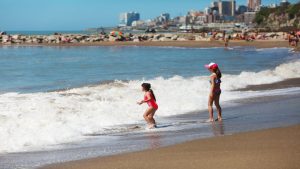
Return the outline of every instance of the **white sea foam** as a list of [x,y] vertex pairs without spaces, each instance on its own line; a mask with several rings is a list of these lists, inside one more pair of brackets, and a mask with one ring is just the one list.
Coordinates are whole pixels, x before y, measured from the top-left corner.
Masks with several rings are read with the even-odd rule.
[[[140,90],[140,85],[143,81],[135,80],[136,81],[123,82],[117,81],[113,83],[93,86],[89,86],[62,91],[26,94],[8,93],[0,95],[0,153],[22,151],[37,149],[50,145],[54,145],[83,139],[84,135],[95,132],[100,133],[111,126],[141,122],[143,112],[147,106],[138,106],[135,102],[141,99],[143,94]],[[153,79],[149,81],[153,86],[159,105],[158,117],[182,114],[192,111],[206,109],[209,85],[207,76],[200,76],[188,78],[184,78],[179,76],[175,76],[168,79],[160,77]],[[227,101],[247,97],[251,97],[262,93],[260,92],[234,92],[230,90],[241,88],[253,84],[263,84],[275,82],[290,78],[300,77],[300,59],[293,62],[282,64],[272,70],[267,70],[259,72],[243,72],[238,75],[224,75],[222,79],[223,80],[222,87],[223,92],[222,97],[222,101]],[[263,92],[265,94],[272,94],[272,92]]]

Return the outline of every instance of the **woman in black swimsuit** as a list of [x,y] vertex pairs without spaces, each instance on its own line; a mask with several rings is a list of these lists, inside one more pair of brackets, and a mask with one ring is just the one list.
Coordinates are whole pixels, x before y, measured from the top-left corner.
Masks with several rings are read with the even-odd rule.
[[217,120],[220,121],[222,121],[222,111],[221,107],[219,103],[221,92],[221,87],[220,89],[221,83],[221,79],[222,75],[220,70],[217,64],[215,63],[211,63],[207,65],[204,66],[212,73],[210,76],[210,82],[211,84],[209,96],[208,103],[209,118],[208,120],[209,122],[213,122],[214,121],[213,114],[213,108],[212,106],[214,102],[218,112],[218,116]]

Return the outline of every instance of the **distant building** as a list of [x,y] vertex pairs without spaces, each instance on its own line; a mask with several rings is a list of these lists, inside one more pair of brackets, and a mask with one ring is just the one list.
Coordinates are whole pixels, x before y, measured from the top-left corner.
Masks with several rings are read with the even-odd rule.
[[206,22],[209,23],[214,23],[220,20],[220,19],[219,15],[215,14],[218,12],[216,10],[214,15],[214,11],[212,14],[208,15],[207,16]]
[[255,18],[256,12],[245,12],[244,15],[244,23],[248,24],[252,24]]
[[211,8],[218,7],[219,3],[218,1],[215,1],[211,3]]
[[285,7],[286,7],[290,4],[287,0],[283,0],[280,2],[280,6]]
[[261,5],[261,0],[248,0],[248,10],[251,11],[258,11]]
[[238,6],[237,13],[240,14],[245,14],[243,13],[247,12],[247,6],[243,5],[239,5],[241,6]]
[[165,13],[161,14],[161,16],[165,21],[169,21],[170,19],[170,14],[168,13]]
[[127,12],[125,13],[121,13],[120,16],[120,21],[119,26],[131,26],[133,21],[137,21],[140,20],[140,14],[136,12]]
[[147,26],[146,22],[141,20],[137,20],[139,21],[133,21],[131,26],[137,28],[146,28]]
[[204,14],[207,15],[209,15],[211,12],[211,8],[206,7],[204,10]]
[[220,0],[218,3],[219,14],[222,16],[235,16],[236,3],[235,0],[227,1],[222,1]]

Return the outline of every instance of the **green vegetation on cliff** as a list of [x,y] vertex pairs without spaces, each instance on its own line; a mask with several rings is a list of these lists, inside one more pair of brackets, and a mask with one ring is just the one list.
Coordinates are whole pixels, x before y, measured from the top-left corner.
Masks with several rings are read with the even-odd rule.
[[299,2],[295,4],[288,4],[279,6],[275,8],[262,7],[260,11],[256,14],[256,16],[254,20],[256,24],[260,27],[268,27],[274,29],[280,29],[289,27],[290,28],[300,28],[300,2]]

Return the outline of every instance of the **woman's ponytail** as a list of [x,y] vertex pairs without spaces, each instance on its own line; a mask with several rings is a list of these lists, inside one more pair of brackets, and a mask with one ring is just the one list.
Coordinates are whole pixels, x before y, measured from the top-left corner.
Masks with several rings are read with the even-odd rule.
[[151,93],[155,101],[156,101],[156,98],[152,89],[149,89],[149,90]]
[[222,76],[222,74],[219,68],[217,68],[215,72],[216,74],[218,79],[220,79]]

